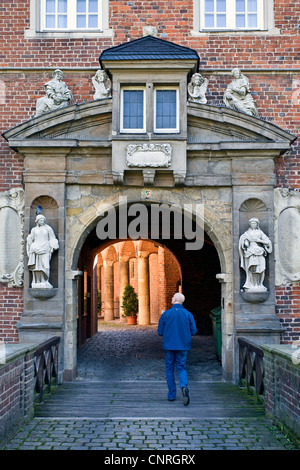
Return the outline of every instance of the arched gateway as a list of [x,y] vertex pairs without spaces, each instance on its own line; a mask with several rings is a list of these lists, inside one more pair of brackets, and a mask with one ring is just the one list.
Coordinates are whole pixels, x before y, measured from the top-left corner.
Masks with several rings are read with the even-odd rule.
[[[77,303],[78,262],[82,246],[104,215],[104,208],[109,206],[118,212],[125,199],[129,206],[136,204],[174,207],[183,212],[187,207],[195,224],[199,223],[218,253],[220,271],[215,273],[221,285],[220,299],[215,300],[222,307],[222,366],[226,380],[237,380],[237,340],[239,336],[254,338],[256,342],[279,342],[280,326],[275,313],[275,286],[274,251],[268,256],[264,281],[266,290],[258,295],[243,290],[244,273],[240,266],[239,239],[248,227],[249,220],[254,217],[259,220],[261,230],[274,240],[274,159],[289,149],[294,137],[277,127],[256,117],[224,107],[215,107],[188,100],[187,86],[192,74],[198,71],[199,59],[195,51],[155,38],[148,37],[103,51],[99,62],[110,77],[113,91],[110,97],[70,106],[41,115],[8,131],[4,135],[11,147],[24,156],[25,236],[33,228],[37,205],[42,206],[43,212],[59,240],[59,249],[53,254],[51,271],[53,290],[41,292],[30,287],[30,272],[25,268],[24,287],[24,311],[18,326],[21,341],[41,341],[53,335],[62,336],[62,362],[60,367],[66,379],[73,378],[76,371]],[[172,109],[165,115],[160,109]]]

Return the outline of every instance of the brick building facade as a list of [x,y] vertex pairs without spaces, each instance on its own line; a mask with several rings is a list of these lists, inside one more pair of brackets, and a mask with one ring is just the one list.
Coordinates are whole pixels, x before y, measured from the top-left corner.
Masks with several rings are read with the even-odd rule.
[[[232,68],[240,68],[249,80],[252,94],[256,102],[260,121],[271,124],[293,136],[299,135],[300,111],[299,19],[300,1],[264,0],[237,2],[233,12],[234,1],[227,0],[227,12],[224,1],[206,2],[201,0],[157,1],[131,1],[125,2],[110,0],[99,1],[98,24],[96,28],[65,29],[49,23],[47,28],[47,14],[58,19],[60,9],[58,0],[53,3],[40,0],[4,1],[0,5],[1,50],[0,59],[0,106],[1,132],[5,132],[35,118],[36,100],[44,94],[44,83],[50,80],[54,69],[60,68],[64,74],[64,80],[73,94],[71,105],[92,102],[94,93],[92,78],[99,67],[99,57],[103,51],[142,37],[149,32],[158,38],[194,50],[199,56],[199,72],[208,79],[207,106],[219,109],[224,106],[223,96],[231,77]],[[277,282],[274,288],[276,315],[283,328],[280,339],[283,344],[299,340],[300,322],[299,304],[300,292],[300,277],[281,284]],[[7,282],[0,282],[0,339],[9,342],[16,342],[20,339],[18,327],[24,308],[24,289],[29,289],[25,266],[25,287],[10,287]],[[17,188],[22,188],[27,181],[30,168],[26,163],[27,155],[11,143],[7,137],[1,137],[0,160],[0,191],[5,192]],[[286,188],[295,194],[300,188],[299,141],[292,138],[289,151],[279,152],[274,161],[274,188]],[[189,280],[189,284],[194,283],[193,291],[200,289],[207,291],[212,285],[212,291],[220,297],[220,288],[214,276],[220,272],[219,261],[207,251],[198,265],[211,265],[211,275],[205,277],[203,268],[197,279],[197,270],[194,265],[195,273]],[[224,27],[232,15],[242,21],[248,18],[249,24],[243,27]],[[221,301],[212,295],[207,299],[203,299],[207,313]],[[67,214],[72,218],[79,207],[69,205]],[[256,172],[258,185],[263,178],[263,170]],[[85,19],[89,21],[87,10],[89,3],[84,2]],[[206,194],[198,184],[194,191]],[[188,272],[190,260],[185,260],[186,265],[183,271]],[[25,225],[25,234],[28,234],[31,222]],[[62,0],[61,6],[63,14],[66,3]],[[25,211],[25,217],[29,218],[28,207]],[[212,245],[208,235],[207,247]],[[226,208],[222,209],[225,221]],[[255,23],[251,23],[256,14]]]

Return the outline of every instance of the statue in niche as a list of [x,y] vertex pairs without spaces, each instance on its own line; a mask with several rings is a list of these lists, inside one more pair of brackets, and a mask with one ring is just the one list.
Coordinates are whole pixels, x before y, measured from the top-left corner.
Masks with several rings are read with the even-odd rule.
[[266,264],[266,258],[267,254],[272,252],[272,242],[259,227],[259,220],[256,218],[251,218],[249,221],[250,228],[243,234],[242,234],[239,240],[239,251],[241,262],[241,267],[246,271],[246,281],[243,288],[246,292],[266,292],[267,290],[263,284],[265,276]]
[[63,77],[63,74],[61,70],[58,69],[53,72],[53,79],[48,82],[44,85],[46,96],[42,97],[37,100],[36,111],[36,116],[42,115],[47,112],[62,108],[70,104],[71,99],[72,100],[73,96],[72,92],[68,88],[66,84],[62,81]]
[[107,98],[111,96],[111,81],[107,74],[104,70],[98,69],[94,77],[92,78],[92,82],[95,89],[94,100]]
[[206,96],[205,96],[207,89],[208,84],[208,80],[205,78],[199,73],[194,73],[192,76],[191,81],[188,85],[188,90],[189,100],[193,102],[196,102],[202,104],[206,104],[207,102]]
[[50,271],[50,262],[53,251],[58,249],[59,245],[52,228],[44,222],[47,220],[43,214],[38,214],[35,220],[36,226],[31,231],[27,238],[28,269],[32,272],[33,278],[31,287],[37,289],[51,289],[53,286],[49,283]]
[[228,85],[223,98],[225,105],[235,110],[243,112],[253,116],[258,117],[258,112],[256,107],[256,103],[253,98],[250,92],[250,87],[248,79],[242,74],[240,69],[236,68],[232,70],[233,81]]

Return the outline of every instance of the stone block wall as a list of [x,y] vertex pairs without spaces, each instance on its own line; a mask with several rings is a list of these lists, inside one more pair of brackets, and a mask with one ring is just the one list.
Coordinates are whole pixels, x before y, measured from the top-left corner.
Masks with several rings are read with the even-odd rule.
[[17,345],[5,345],[5,354],[1,354],[1,360],[3,364],[0,363],[0,447],[4,445],[12,434],[17,431],[19,427],[33,417],[34,393],[34,357],[35,345],[21,344]]
[[263,345],[265,370],[265,400],[266,414],[284,424],[287,429],[291,431],[300,439],[300,410],[299,406],[300,400],[300,350],[289,346],[279,345],[273,346]]

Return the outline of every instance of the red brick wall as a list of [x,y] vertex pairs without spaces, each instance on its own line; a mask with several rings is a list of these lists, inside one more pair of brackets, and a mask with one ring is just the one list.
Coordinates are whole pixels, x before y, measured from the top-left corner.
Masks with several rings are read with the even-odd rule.
[[[66,68],[64,78],[74,95],[74,102],[91,101],[94,91],[90,80],[94,72],[86,68],[99,66],[98,58],[104,49],[142,36],[144,25],[157,26],[159,37],[193,48],[199,53],[202,73],[209,78],[208,104],[222,105],[223,92],[231,79],[229,73],[232,67],[240,67],[249,78],[252,91],[256,99],[260,117],[298,135],[300,122],[300,93],[299,54],[300,37],[299,32],[300,3],[284,0],[274,0],[274,25],[281,33],[277,35],[245,34],[216,34],[196,36],[190,35],[193,28],[193,0],[163,1],[130,1],[110,0],[109,5],[110,27],[114,32],[113,38],[79,39],[25,39],[24,30],[29,28],[29,0],[4,1],[0,2],[0,34],[1,40],[0,63],[0,132],[4,131],[34,116],[37,97],[43,96],[43,84],[51,78],[51,68]],[[19,318],[23,307],[21,289],[8,289],[0,284],[0,337],[10,340],[18,339],[14,324]],[[0,191],[22,185],[23,158],[9,148],[4,139],[0,136]],[[296,285],[287,289],[277,288],[278,314],[282,322],[289,326],[284,341],[299,336],[297,298],[300,287]],[[292,151],[276,162],[277,186],[300,188],[299,142],[295,142]],[[6,310],[14,304],[14,312]],[[39,70],[31,69],[38,66]]]
[[265,392],[265,406],[266,414],[275,422],[279,420],[279,424],[284,426],[286,432],[292,432],[293,439],[297,436],[299,443],[300,429],[300,410],[299,406],[300,394],[300,379],[298,357],[300,356],[293,357],[293,353],[297,353],[297,348],[284,351],[275,345],[263,346],[264,352],[264,356],[265,376],[264,380]]
[[277,288],[277,293],[276,310],[281,322],[282,326],[286,330],[282,337],[281,342],[284,344],[289,343],[293,341],[297,341],[300,336],[300,283],[298,282],[293,285],[284,287]]
[[22,313],[23,307],[23,289],[19,288],[11,288],[7,287],[3,284],[0,284],[0,340],[5,340],[6,343],[11,342],[18,342],[18,332],[16,328],[16,324],[20,319]]
[[114,32],[114,39],[104,38],[79,40],[81,39],[24,39],[24,29],[29,29],[29,8],[30,0],[24,1],[3,1],[0,6],[0,28],[3,39],[0,57],[0,66],[41,66],[46,65],[51,67],[76,66],[97,66],[97,58],[102,49],[140,37],[143,32],[143,27],[147,25],[156,26],[158,30],[158,35],[172,41],[198,49],[205,67],[230,66],[234,63],[238,66],[265,67],[279,67],[296,66],[298,48],[300,7],[298,2],[274,0],[275,19],[275,27],[280,30],[280,36],[236,35],[218,35],[195,37],[191,36],[190,32],[193,28],[193,0],[143,1],[131,1],[111,0],[109,15],[110,19],[109,23]]
[[11,359],[9,363],[5,364],[0,364],[0,381],[1,385],[0,394],[1,411],[0,418],[0,444],[4,445],[12,434],[26,421],[32,418],[33,414],[34,394],[33,396],[34,374],[34,363],[33,352],[25,351],[22,353],[16,353],[15,359]]

